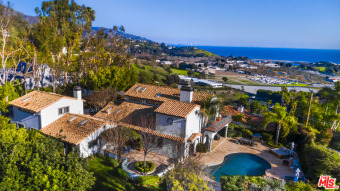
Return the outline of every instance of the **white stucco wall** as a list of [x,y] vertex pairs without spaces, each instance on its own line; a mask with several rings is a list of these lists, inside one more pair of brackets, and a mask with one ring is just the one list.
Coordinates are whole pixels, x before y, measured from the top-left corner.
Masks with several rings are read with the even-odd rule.
[[157,139],[160,137],[157,137],[155,141],[154,147],[152,148],[152,152],[153,152],[168,156],[168,157],[173,158],[177,157],[178,152],[177,151],[176,144],[178,142],[167,139],[163,139],[163,147],[161,148],[160,149],[157,145]]
[[[83,157],[85,158],[91,155],[95,154],[100,151],[99,145],[99,141],[98,138],[101,133],[107,129],[112,127],[110,127],[105,125],[103,126],[89,136],[78,145],[81,157]],[[97,140],[97,145],[94,146],[90,148],[88,146],[89,142],[95,140]]]
[[22,111],[20,111],[18,107],[14,106],[13,107],[13,113],[14,117],[10,120],[14,123],[19,123],[26,126],[24,127],[27,128],[33,128],[38,130],[41,128],[40,123],[40,118],[39,113],[34,113],[36,114],[29,113]]
[[55,103],[42,110],[40,113],[41,113],[41,127],[43,128],[56,120],[63,116],[65,114],[59,115],[58,111],[59,109],[60,108],[69,106],[69,113],[79,114],[83,114],[84,113],[83,108],[83,101],[80,101],[72,99],[62,98],[62,99]]
[[[156,131],[166,134],[175,136],[185,138],[185,130],[186,120],[183,118],[161,114],[160,113],[156,113]],[[173,124],[171,125],[167,123],[168,118],[172,118],[173,120]]]
[[197,108],[189,114],[186,120],[185,137],[185,139],[187,139],[194,133],[200,133],[201,131],[200,124],[201,126],[200,118],[198,114],[198,113],[200,109],[199,107],[195,107]]

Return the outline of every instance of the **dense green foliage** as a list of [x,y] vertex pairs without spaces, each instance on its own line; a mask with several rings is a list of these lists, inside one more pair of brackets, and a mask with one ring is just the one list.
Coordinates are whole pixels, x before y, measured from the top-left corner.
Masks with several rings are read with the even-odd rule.
[[340,177],[340,157],[339,153],[319,144],[311,143],[313,144],[310,144],[306,145],[302,152],[301,156],[302,164],[304,168],[304,173],[306,177],[307,178],[312,181],[315,182],[317,181],[320,175],[329,175],[333,178],[335,178],[339,179]]
[[315,189],[309,184],[307,184],[301,181],[295,183],[293,182],[287,182],[285,185],[286,191],[312,191]]
[[207,152],[207,148],[205,144],[201,143],[198,143],[196,147],[196,152],[202,153],[206,153]]
[[222,175],[224,176],[220,176],[220,180],[221,186],[222,191],[235,191],[256,190],[275,190],[279,191],[281,190],[285,190],[285,186],[284,185],[281,181],[274,179],[266,177],[256,176],[230,176]]
[[79,157],[79,154],[72,152],[65,156],[63,154],[63,144],[58,141],[40,134],[40,132],[33,130],[29,131],[23,128],[17,129],[14,124],[9,124],[9,119],[8,119],[0,115],[0,153],[2,153],[2,157],[0,157],[0,190],[18,190],[22,189],[27,190],[85,190],[91,187],[94,183],[93,173],[89,172],[83,168],[85,161]]
[[152,175],[148,176],[140,176],[136,178],[136,182],[142,185],[150,185],[159,184],[160,180],[159,176],[155,175]]
[[144,161],[138,161],[140,162],[136,162],[134,166],[136,170],[143,173],[152,172],[155,168],[155,167],[154,163],[150,162],[151,161],[146,161],[144,165]]
[[272,140],[273,139],[273,135],[269,133],[262,133],[262,136],[263,140],[267,142]]
[[203,168],[198,163],[193,161],[189,159],[183,162],[177,164],[174,169],[171,170],[166,174],[165,179],[167,186],[167,190],[171,190],[176,191],[178,190],[183,191],[199,191],[203,190],[207,191],[214,190],[208,186],[207,182],[204,178],[204,173],[201,169]]

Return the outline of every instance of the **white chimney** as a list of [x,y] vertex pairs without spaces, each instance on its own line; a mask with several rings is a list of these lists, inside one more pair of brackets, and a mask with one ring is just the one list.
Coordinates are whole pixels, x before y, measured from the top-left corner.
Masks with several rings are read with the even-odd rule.
[[238,112],[240,113],[244,113],[244,107],[243,106],[239,106],[237,109]]
[[182,85],[180,89],[180,101],[183,102],[191,103],[192,102],[194,90],[193,87],[191,87],[190,81],[186,81],[185,84]]
[[77,86],[76,85],[73,89],[73,94],[75,99],[76,97],[80,102],[82,100],[82,96],[81,87]]

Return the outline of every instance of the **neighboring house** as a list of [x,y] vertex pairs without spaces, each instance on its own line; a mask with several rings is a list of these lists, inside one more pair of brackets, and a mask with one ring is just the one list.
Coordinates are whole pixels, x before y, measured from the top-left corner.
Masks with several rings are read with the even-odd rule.
[[[173,158],[180,157],[187,157],[196,152],[196,145],[202,141],[202,118],[200,114],[200,110],[203,99],[214,95],[206,92],[196,92],[189,84],[183,82],[179,85],[180,89],[142,84],[137,83],[125,93],[126,100],[118,105],[112,103],[108,105],[95,115],[95,117],[112,121],[117,122],[121,125],[142,132],[146,132],[155,135],[156,139],[153,151]],[[206,129],[204,142],[207,144],[209,150],[211,150],[211,144],[214,136],[222,130],[226,131],[228,125],[231,121],[231,116],[226,118],[221,117],[208,128]],[[151,125],[151,128],[147,129],[141,124],[141,118],[143,113],[147,113],[155,115],[155,124]]]
[[8,103],[13,106],[13,113],[10,118],[12,123],[16,123],[20,127],[24,127],[28,129],[33,129],[40,130],[61,117],[66,113],[83,114],[83,101],[81,97],[81,91],[80,87],[74,89],[74,97],[70,97],[48,92],[40,91],[34,91]]

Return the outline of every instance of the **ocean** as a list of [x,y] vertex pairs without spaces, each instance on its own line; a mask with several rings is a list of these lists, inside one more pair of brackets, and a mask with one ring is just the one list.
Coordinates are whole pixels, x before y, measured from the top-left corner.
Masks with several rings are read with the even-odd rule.
[[231,47],[209,46],[197,46],[197,48],[203,49],[211,52],[220,56],[245,56],[251,59],[261,59],[272,60],[295,61],[316,62],[323,61],[328,61],[340,64],[340,50],[322,49],[306,49],[284,48],[270,48],[248,47]]

